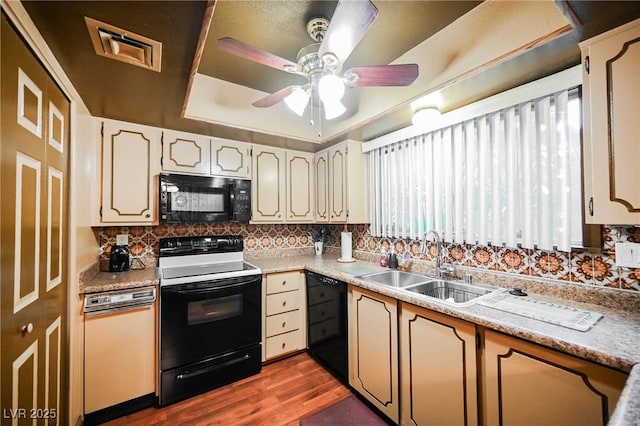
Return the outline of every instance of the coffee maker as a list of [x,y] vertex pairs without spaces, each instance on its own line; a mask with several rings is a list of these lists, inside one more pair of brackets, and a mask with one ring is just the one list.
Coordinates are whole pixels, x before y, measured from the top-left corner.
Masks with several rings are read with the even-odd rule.
[[127,271],[130,269],[129,250],[128,245],[114,245],[111,250],[110,258],[109,263],[109,272],[118,272]]

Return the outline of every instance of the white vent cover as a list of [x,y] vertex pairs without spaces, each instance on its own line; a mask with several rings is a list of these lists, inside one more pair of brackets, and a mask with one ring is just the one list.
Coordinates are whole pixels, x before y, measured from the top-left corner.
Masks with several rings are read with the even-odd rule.
[[142,36],[96,20],[85,16],[85,19],[94,48],[97,54],[103,56],[145,68],[160,72],[161,68],[162,43],[150,39]]

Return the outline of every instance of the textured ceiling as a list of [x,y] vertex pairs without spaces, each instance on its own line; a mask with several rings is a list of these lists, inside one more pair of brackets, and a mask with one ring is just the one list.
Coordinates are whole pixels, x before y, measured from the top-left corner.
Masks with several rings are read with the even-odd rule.
[[[299,49],[311,41],[305,30],[306,21],[313,16],[331,16],[336,5],[334,1],[293,1],[219,1],[215,4],[202,1],[26,1],[22,3],[93,115],[209,135],[313,151],[322,147],[286,132],[298,117],[278,106],[283,113],[276,117],[285,123],[278,132],[266,131],[235,123],[233,119],[218,121],[214,110],[206,120],[184,119],[182,109],[187,95],[194,62],[199,76],[232,87],[244,88],[244,93],[268,94],[300,80],[295,76],[247,61],[219,51],[215,42],[219,37],[233,37],[294,62]],[[443,110],[450,109],[573,65],[579,61],[577,42],[640,16],[640,1],[559,1],[554,4],[574,26],[574,30],[485,67],[479,72],[471,72],[442,86]],[[378,18],[346,62],[345,67],[388,64],[421,43],[434,39],[479,10],[478,2],[446,1],[401,1],[373,0],[379,10]],[[88,37],[84,15],[163,42],[162,73],[157,73],[97,56]],[[411,110],[408,103],[386,105],[383,113],[365,117],[334,137],[318,141],[325,143],[348,137],[364,141],[409,124]],[[501,28],[492,22],[471,33],[460,27],[451,39],[452,45],[459,40],[480,44]],[[430,54],[419,57],[422,77],[432,72],[439,63],[453,68],[459,58]],[[255,99],[243,96],[234,100],[234,117],[247,117],[257,113],[251,104]],[[214,13],[201,57],[195,55],[207,10]],[[367,107],[361,104],[371,88],[353,90],[352,102],[356,109]],[[491,2],[493,8],[508,7],[514,2]],[[195,93],[214,102],[215,93]],[[385,96],[380,96],[376,102],[385,103]]]

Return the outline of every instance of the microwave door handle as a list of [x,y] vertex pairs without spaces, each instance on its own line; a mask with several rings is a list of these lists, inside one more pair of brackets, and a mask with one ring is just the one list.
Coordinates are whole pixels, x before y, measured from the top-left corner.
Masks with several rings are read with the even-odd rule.
[[228,205],[227,215],[227,219],[230,220],[235,220],[234,207],[233,208],[235,201],[235,193],[234,186],[231,182],[228,185],[228,200],[227,207]]

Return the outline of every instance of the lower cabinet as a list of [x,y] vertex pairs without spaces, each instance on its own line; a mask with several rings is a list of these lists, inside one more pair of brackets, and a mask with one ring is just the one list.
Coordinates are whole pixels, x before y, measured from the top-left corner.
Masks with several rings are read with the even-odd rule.
[[275,358],[306,348],[306,324],[304,273],[300,271],[276,273],[266,275],[264,289],[264,304],[263,311],[264,315],[263,328],[263,362]]
[[529,342],[485,329],[472,323],[438,313],[351,285],[349,291],[349,383],[355,390],[396,423],[403,425],[463,425],[467,426],[564,425],[606,425],[617,403],[628,376],[623,372]]
[[559,425],[606,425],[615,407],[627,377],[625,373],[600,365],[498,333],[487,331],[484,337],[484,361],[483,366],[485,405],[485,425],[518,425],[529,424],[554,426]]
[[400,318],[401,419],[402,425],[463,425],[474,426],[478,424],[477,372],[476,357],[476,330],[473,324],[413,306],[402,302]]
[[397,300],[372,292],[360,288],[350,287],[349,308],[349,345],[350,349],[349,382],[351,386],[394,422],[398,423],[399,417],[398,358],[398,341]]

